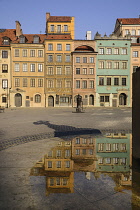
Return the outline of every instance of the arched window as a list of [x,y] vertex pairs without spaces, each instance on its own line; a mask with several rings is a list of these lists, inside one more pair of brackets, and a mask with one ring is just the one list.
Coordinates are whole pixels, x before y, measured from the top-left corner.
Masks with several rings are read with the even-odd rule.
[[40,103],[41,101],[41,95],[37,94],[35,96],[35,103]]

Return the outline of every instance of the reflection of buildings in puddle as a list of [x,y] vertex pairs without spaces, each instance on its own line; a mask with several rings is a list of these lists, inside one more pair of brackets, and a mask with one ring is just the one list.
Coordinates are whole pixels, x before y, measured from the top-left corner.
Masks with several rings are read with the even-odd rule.
[[85,178],[91,181],[91,172],[96,179],[100,178],[101,174],[107,175],[113,179],[116,185],[115,190],[120,191],[123,189],[128,189],[131,184],[131,180],[132,172],[131,174],[132,159],[132,155],[131,151],[132,147],[132,138],[131,134],[117,133],[111,134],[106,135],[105,137],[97,138],[91,135],[90,136],[84,135],[73,138],[71,141],[63,141],[59,142],[57,146],[50,151],[38,162],[35,165],[31,170],[31,176],[46,176],[46,195],[49,195],[51,193],[73,193],[74,183],[74,172],[80,171],[85,172]]

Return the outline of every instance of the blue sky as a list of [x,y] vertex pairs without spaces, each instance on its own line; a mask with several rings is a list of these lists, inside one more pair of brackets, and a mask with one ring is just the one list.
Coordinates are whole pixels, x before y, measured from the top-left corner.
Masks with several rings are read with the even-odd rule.
[[21,1],[17,0],[0,0],[0,28],[8,28],[10,29],[15,28],[15,21],[18,20],[21,24],[22,30],[23,28],[23,33],[28,34],[35,34],[40,33],[45,33],[46,12],[50,12],[52,16],[75,16],[75,39],[85,39],[86,31],[91,30],[93,39],[95,34],[98,30],[98,32],[103,35],[106,33],[108,35],[112,33],[114,29],[115,23],[117,18],[138,18],[140,14],[140,0],[116,0],[118,1],[110,0],[101,0],[97,1],[93,0],[67,0],[25,0]]

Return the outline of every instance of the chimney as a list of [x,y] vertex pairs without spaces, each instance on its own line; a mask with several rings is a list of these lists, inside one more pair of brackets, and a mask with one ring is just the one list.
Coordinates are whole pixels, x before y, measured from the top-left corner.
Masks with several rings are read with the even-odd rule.
[[46,14],[46,31],[45,31],[47,35],[48,31],[48,26],[47,22],[50,16],[50,13],[48,11]]
[[16,21],[16,35],[18,38],[21,34],[22,36],[22,31],[20,22],[18,21]]
[[86,34],[86,38],[87,40],[91,40],[91,31],[87,31]]
[[49,18],[50,17],[50,13],[48,11],[46,14],[46,23]]

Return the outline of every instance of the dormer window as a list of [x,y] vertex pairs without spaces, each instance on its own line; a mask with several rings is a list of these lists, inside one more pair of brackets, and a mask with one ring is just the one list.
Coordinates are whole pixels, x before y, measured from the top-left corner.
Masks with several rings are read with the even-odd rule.
[[64,32],[68,32],[68,25],[64,25]]
[[33,43],[39,43],[39,36],[34,36]]
[[3,37],[3,45],[9,45],[10,43],[10,39],[7,37]]
[[20,44],[21,43],[25,43],[25,37],[24,36],[20,36],[19,39]]

